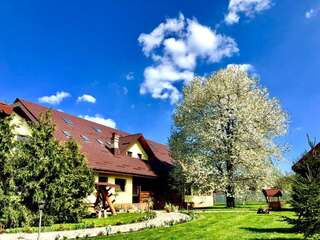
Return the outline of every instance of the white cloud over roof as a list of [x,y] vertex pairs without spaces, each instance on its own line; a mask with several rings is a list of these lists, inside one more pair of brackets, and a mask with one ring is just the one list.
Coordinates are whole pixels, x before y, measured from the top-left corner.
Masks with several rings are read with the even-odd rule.
[[101,115],[99,114],[95,114],[94,116],[86,115],[79,115],[79,117],[90,121],[95,122],[108,127],[115,128],[116,128],[116,122],[113,120],[109,118],[105,118]]
[[64,99],[71,96],[70,93],[63,91],[59,91],[54,94],[49,96],[45,96],[38,98],[38,101],[42,103],[45,103],[53,105],[57,105],[61,103]]
[[96,98],[94,96],[87,94],[83,94],[83,95],[78,97],[77,100],[77,102],[85,102],[92,103],[96,103]]
[[230,37],[218,33],[209,27],[201,24],[195,19],[188,19],[181,14],[176,18],[170,18],[161,23],[148,34],[144,33],[140,34],[138,40],[142,47],[143,53],[153,61],[152,65],[145,68],[144,73],[144,80],[140,87],[140,93],[145,94],[150,93],[153,98],[162,99],[169,99],[171,103],[176,103],[181,97],[181,93],[175,85],[180,82],[185,83],[191,80],[194,76],[194,72],[197,65],[197,61],[201,59],[206,63],[216,63],[226,57],[230,57],[239,51],[236,42]]

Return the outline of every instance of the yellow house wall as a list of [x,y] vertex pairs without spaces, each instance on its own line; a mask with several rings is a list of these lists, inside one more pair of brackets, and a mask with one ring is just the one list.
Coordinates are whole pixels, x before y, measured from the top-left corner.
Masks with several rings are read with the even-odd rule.
[[23,118],[15,113],[12,116],[11,124],[15,126],[13,130],[13,133],[16,135],[30,136],[31,134],[31,130],[29,126],[27,121]]
[[[115,192],[115,190],[113,187],[111,191],[114,194],[115,198],[115,204],[125,204],[132,203],[132,194],[133,188],[132,177],[117,175],[103,175],[95,174],[95,182],[99,182],[98,181],[99,176],[104,176],[108,177],[108,183],[113,184],[115,184],[115,179],[117,178],[124,179],[126,180],[125,191],[123,192]],[[88,201],[93,204],[95,202],[96,198],[95,192],[88,197]]]
[[185,198],[185,202],[193,202],[195,208],[206,207],[212,207],[214,205],[213,196],[214,195],[186,195]]
[[137,142],[135,143],[129,148],[128,148],[127,152],[128,151],[132,152],[132,157],[134,158],[138,158],[138,154],[141,154],[142,155],[142,159],[144,160],[148,160],[148,156],[140,144],[140,143]]

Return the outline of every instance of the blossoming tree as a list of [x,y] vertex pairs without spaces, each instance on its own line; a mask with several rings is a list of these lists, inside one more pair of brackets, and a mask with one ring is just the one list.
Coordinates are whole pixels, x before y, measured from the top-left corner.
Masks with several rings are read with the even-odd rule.
[[200,192],[223,191],[226,196],[227,207],[235,207],[235,197],[249,190],[256,190],[268,184],[274,173],[274,160],[281,158],[284,146],[277,143],[276,138],[286,133],[288,124],[287,115],[282,109],[277,99],[270,97],[266,88],[262,88],[255,79],[237,66],[234,66],[221,70],[206,78],[196,78],[184,87],[184,97],[174,113],[174,125],[170,139],[170,149],[175,162],[174,178],[195,190]]

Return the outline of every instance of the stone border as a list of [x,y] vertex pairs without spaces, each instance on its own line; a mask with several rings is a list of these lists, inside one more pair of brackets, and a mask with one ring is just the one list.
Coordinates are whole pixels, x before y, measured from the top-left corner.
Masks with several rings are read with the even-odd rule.
[[[145,221],[137,223],[128,224],[111,226],[106,227],[92,228],[76,230],[61,231],[49,232],[45,232],[41,233],[40,240],[54,240],[66,238],[69,239],[74,239],[78,237],[93,237],[103,235],[110,235],[118,233],[124,233],[142,230],[147,228],[160,227],[171,225],[184,222],[191,220],[190,216],[182,213],[175,212],[169,213],[157,211],[156,214],[157,216],[155,218]],[[5,233],[0,235],[0,240],[37,240],[37,233]]]

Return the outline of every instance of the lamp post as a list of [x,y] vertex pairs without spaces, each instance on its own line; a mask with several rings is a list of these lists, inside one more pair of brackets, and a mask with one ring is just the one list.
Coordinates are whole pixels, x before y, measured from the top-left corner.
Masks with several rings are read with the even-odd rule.
[[40,201],[39,204],[39,220],[38,235],[37,240],[40,240],[41,224],[42,218],[42,213],[45,206],[45,202],[44,201]]

